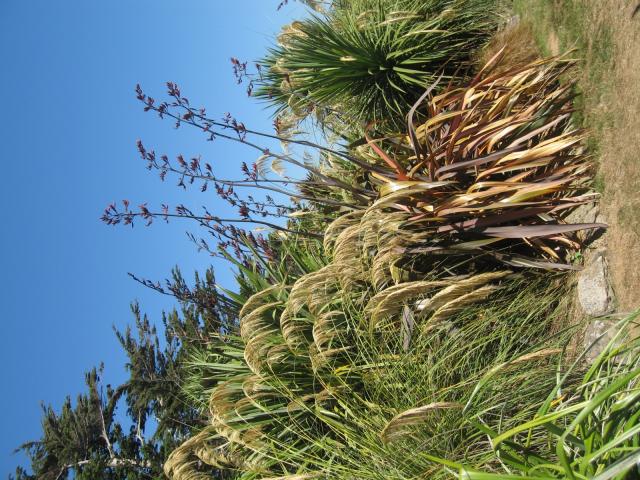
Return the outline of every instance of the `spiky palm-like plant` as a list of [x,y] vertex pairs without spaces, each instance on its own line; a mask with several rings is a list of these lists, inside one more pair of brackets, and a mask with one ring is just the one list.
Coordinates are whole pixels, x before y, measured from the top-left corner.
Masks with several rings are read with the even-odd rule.
[[394,126],[402,126],[406,112],[428,86],[442,73],[448,82],[470,69],[470,55],[481,46],[501,22],[502,0],[354,0],[336,3],[324,16],[317,15],[286,27],[279,38],[279,43],[261,63],[263,67],[256,95],[274,104],[280,110],[288,108],[302,118],[312,111],[319,113],[336,112],[353,124],[361,122],[376,122]]

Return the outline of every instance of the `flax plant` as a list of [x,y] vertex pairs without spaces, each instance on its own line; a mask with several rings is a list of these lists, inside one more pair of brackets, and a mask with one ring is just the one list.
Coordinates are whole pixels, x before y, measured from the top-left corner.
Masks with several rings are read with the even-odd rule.
[[[398,264],[409,256],[414,264],[421,258],[429,270],[440,261],[472,256],[479,261],[500,261],[512,266],[570,270],[570,252],[578,248],[580,239],[575,232],[605,228],[604,224],[570,224],[564,220],[568,212],[580,205],[594,201],[597,196],[589,190],[592,163],[581,145],[586,133],[571,127],[572,87],[571,82],[561,85],[559,79],[573,71],[574,61],[566,58],[554,58],[495,72],[501,60],[500,52],[465,87],[451,87],[435,96],[428,90],[409,112],[407,134],[376,139],[367,136],[367,144],[359,147],[360,153],[374,164],[388,165],[388,174],[371,173],[381,196],[368,211],[388,218],[380,227],[378,235],[391,238],[382,254],[385,262]],[[428,121],[416,121],[415,110],[426,110]]]

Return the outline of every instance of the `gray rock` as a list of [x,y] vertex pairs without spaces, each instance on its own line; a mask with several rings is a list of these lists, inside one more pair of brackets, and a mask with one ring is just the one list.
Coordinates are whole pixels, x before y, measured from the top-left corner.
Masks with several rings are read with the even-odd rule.
[[520,17],[517,13],[516,15],[511,16],[508,20],[505,26],[505,28],[510,28],[514,27],[520,23]]
[[611,320],[593,319],[587,326],[584,332],[584,348],[588,350],[585,355],[585,360],[590,364],[601,353],[614,336],[617,331],[615,327],[615,322]]
[[565,221],[570,224],[575,223],[595,223],[600,213],[598,204],[592,203],[582,205],[576,208],[570,214],[566,216]]
[[579,302],[584,314],[595,317],[610,314],[613,310],[613,294],[608,279],[606,261],[602,252],[596,252],[593,256],[589,256],[584,269],[580,272],[577,290]]

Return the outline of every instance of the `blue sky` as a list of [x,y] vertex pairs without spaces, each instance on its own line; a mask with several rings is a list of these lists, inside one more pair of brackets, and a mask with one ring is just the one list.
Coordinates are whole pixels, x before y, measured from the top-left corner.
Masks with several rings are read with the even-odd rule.
[[[116,384],[124,379],[124,357],[112,332],[112,325],[122,327],[132,320],[128,305],[135,299],[158,322],[162,310],[172,308],[171,301],[128,280],[127,271],[153,279],[165,278],[176,264],[189,279],[195,270],[204,271],[213,259],[194,250],[184,233],[197,227],[178,222],[131,229],[106,227],[98,220],[106,204],[126,198],[132,203],[214,205],[213,193],[181,192],[172,181],[164,184],[146,170],[134,146],[138,137],[159,152],[189,156],[200,154],[222,172],[236,172],[240,161],[255,161],[255,152],[219,142],[207,143],[195,131],[173,129],[171,124],[143,111],[132,90],[138,82],[151,94],[160,97],[166,81],[176,81],[192,102],[206,106],[209,114],[222,116],[228,110],[253,128],[269,130],[269,113],[233,82],[229,58],[256,59],[263,54],[281,25],[303,14],[303,7],[294,3],[277,13],[277,0],[0,0],[0,89],[4,103],[0,118],[2,174],[0,197],[3,209],[0,239],[4,346],[0,351],[0,368],[4,387],[0,400],[0,477],[12,472],[23,457],[10,453],[19,443],[39,437],[40,401],[59,407],[67,393],[74,396],[83,390],[84,371],[105,361],[105,381]],[[230,284],[232,278],[224,265],[216,267],[220,282]]]

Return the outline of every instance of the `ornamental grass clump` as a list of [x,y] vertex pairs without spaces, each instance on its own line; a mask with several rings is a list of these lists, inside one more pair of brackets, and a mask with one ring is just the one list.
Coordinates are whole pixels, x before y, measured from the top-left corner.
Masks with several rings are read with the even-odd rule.
[[350,0],[337,2],[323,15],[317,14],[306,20],[294,22],[283,30],[278,43],[261,62],[261,72],[256,95],[274,104],[278,110],[290,110],[301,119],[313,111],[320,116],[336,112],[353,125],[373,121],[393,126],[402,126],[404,115],[425,89],[441,74],[449,81],[458,81],[471,69],[473,52],[483,45],[502,21],[502,0]]
[[[178,480],[198,478],[200,463],[235,472],[241,479],[360,478],[413,478],[422,471],[437,477],[449,475],[431,456],[492,462],[485,438],[464,421],[463,408],[472,394],[476,394],[470,412],[489,412],[487,422],[497,429],[514,425],[536,409],[553,383],[556,363],[569,332],[549,335],[550,328],[563,314],[564,287],[555,280],[523,276],[506,271],[457,277],[442,275],[441,279],[376,288],[364,277],[354,281],[349,266],[343,264],[344,236],[350,227],[341,217],[332,224],[332,232],[340,232],[323,247],[289,240],[280,264],[269,266],[266,274],[256,275],[256,269],[238,264],[245,286],[249,281],[258,292],[241,301],[240,335],[212,345],[212,352],[202,351],[193,361],[194,371],[204,385],[212,378],[221,379],[213,388],[203,387],[197,396],[210,414],[210,425],[175,451],[164,466],[168,477]],[[507,375],[495,375],[481,393],[474,393],[476,384],[499,365],[511,361],[514,365]],[[492,291],[472,300],[468,293],[490,286]],[[403,456],[410,444],[416,455]],[[264,289],[264,277],[273,283]]]

